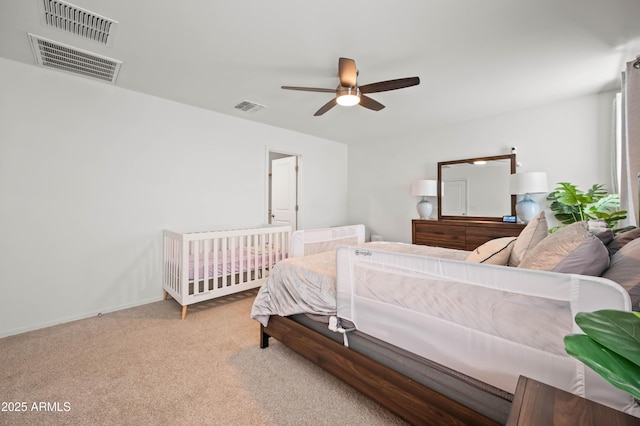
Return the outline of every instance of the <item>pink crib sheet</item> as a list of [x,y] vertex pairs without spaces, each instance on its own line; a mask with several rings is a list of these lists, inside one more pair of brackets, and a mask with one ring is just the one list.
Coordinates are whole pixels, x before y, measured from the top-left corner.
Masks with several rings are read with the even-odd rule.
[[[214,252],[209,252],[208,274],[208,278],[214,278],[214,267],[217,263],[217,270],[216,277],[244,272],[253,271],[254,269],[263,267],[263,259],[268,261],[265,266],[270,266],[283,259],[281,251],[271,251],[271,259],[269,262],[269,252],[265,253],[257,252],[253,249],[244,248],[241,254],[239,250],[235,250],[235,257],[230,249],[226,251],[226,268],[223,268],[224,256],[222,251],[217,251],[217,261],[214,258]],[[204,279],[204,255],[200,254],[198,264],[198,280]],[[192,281],[194,277],[194,260],[193,255],[190,255],[189,280]],[[241,256],[242,258],[242,268],[241,265]]]

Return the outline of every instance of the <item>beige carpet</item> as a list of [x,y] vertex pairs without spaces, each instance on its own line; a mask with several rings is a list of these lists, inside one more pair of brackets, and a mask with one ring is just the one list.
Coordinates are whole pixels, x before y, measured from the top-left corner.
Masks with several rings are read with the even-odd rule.
[[259,324],[248,317],[256,290],[191,306],[185,321],[180,320],[180,306],[172,299],[0,339],[0,425],[325,425],[404,425],[403,421],[274,340],[266,350],[259,349]]

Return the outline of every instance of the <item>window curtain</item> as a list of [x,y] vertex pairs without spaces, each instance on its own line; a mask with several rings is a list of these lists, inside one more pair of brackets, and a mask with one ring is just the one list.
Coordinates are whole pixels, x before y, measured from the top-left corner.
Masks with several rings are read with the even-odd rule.
[[640,70],[633,66],[639,59],[626,63],[626,71],[622,77],[622,109],[621,158],[620,209],[628,211],[628,217],[621,225],[631,225],[638,226],[639,220],[639,202],[640,194],[639,190],[640,168]]

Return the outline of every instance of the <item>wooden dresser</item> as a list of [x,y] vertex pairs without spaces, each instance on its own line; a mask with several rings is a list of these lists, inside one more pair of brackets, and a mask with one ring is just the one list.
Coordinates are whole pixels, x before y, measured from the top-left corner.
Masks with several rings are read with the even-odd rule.
[[510,236],[518,236],[526,224],[506,223],[496,221],[452,220],[424,220],[414,219],[412,222],[412,243],[416,244],[443,247],[470,251],[492,239]]

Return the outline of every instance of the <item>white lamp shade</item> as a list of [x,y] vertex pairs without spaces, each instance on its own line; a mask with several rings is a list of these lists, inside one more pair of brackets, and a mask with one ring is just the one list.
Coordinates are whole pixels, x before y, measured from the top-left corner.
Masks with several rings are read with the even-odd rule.
[[526,172],[524,173],[510,174],[510,194],[523,194],[546,193],[548,192],[547,176],[545,172]]
[[418,180],[413,183],[411,189],[411,195],[418,196],[437,196],[437,180]]

